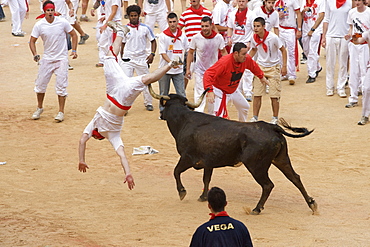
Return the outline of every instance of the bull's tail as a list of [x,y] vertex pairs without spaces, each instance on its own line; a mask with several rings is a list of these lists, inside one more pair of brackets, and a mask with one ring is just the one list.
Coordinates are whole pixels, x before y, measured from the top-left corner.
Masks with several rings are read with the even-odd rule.
[[285,119],[281,118],[279,120],[279,125],[294,132],[295,133],[302,133],[300,134],[292,134],[285,131],[284,129],[280,128],[279,127],[281,133],[289,137],[295,138],[299,138],[304,137],[312,133],[315,130],[310,130],[310,131],[306,128],[302,127],[296,128],[298,127],[292,127]]

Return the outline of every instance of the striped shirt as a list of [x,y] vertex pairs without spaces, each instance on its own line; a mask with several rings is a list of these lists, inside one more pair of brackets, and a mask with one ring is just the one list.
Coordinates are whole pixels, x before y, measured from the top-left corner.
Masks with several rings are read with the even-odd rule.
[[191,9],[192,8],[188,8],[187,10],[183,12],[180,18],[178,26],[182,27],[180,28],[185,27],[185,33],[187,37],[189,42],[190,42],[193,36],[201,31],[201,21],[202,17],[207,16],[212,17],[212,12],[205,8],[203,8],[203,12],[202,15],[198,15],[194,13]]

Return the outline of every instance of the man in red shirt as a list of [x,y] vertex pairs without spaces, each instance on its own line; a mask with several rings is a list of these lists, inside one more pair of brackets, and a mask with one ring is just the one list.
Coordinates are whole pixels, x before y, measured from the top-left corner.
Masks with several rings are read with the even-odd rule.
[[221,116],[228,119],[228,115],[226,106],[228,101],[231,99],[238,111],[239,121],[247,122],[247,116],[250,105],[239,90],[237,90],[241,78],[245,69],[249,69],[255,76],[259,78],[261,83],[265,85],[268,84],[263,72],[255,61],[247,54],[248,50],[246,44],[239,42],[234,45],[232,53],[223,57],[205,72],[203,80],[204,88],[211,88],[207,95],[207,99],[209,103],[214,103],[214,114],[217,116]]

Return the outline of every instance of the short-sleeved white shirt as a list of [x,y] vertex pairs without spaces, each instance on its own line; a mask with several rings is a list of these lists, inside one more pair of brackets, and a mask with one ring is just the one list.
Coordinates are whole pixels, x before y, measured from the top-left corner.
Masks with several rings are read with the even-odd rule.
[[52,23],[47,22],[45,18],[43,18],[34,25],[31,35],[32,37],[37,38],[41,37],[43,41],[44,50],[43,59],[50,60],[63,60],[68,58],[68,52],[67,47],[66,34],[72,31],[73,27],[69,23],[67,20],[62,17],[55,16]]
[[[310,6],[310,11],[305,11],[302,17],[303,18],[303,22],[302,29],[303,34],[307,34],[315,23],[320,13],[324,13],[325,11],[325,0],[315,0],[312,6],[311,8]],[[322,33],[322,21],[321,24],[316,28],[315,32],[320,33]],[[301,8],[301,12],[307,6],[306,4],[306,0],[302,2]]]
[[246,16],[246,23],[240,26],[240,25],[236,23],[235,18],[236,20],[236,14],[238,10],[235,10],[229,13],[227,25],[228,27],[233,29],[232,40],[233,44],[234,44],[238,42],[246,43],[250,41],[253,34],[254,33],[253,28],[253,22],[256,17],[254,12],[252,10],[248,9]]
[[105,7],[104,5],[105,13],[105,23],[110,15],[111,15],[112,11],[112,6],[117,5],[118,7],[118,8],[115,15],[112,20],[113,21],[121,21],[122,17],[122,1],[120,0],[105,0]]
[[228,14],[233,10],[230,4],[228,4],[223,1],[219,1],[215,6],[212,12],[212,16],[213,22],[215,25],[219,25],[225,27],[227,26],[227,22]]
[[362,33],[370,29],[370,9],[366,7],[364,12],[358,12],[357,8],[354,8],[350,10],[348,15],[347,22],[348,24],[353,26],[352,31],[352,35],[355,33]]
[[196,51],[196,61],[194,67],[194,72],[203,75],[205,71],[215,63],[218,59],[218,51],[223,49],[225,47],[225,43],[223,37],[218,33],[214,38],[210,39],[204,38],[201,33],[195,35],[190,43],[189,48],[190,48]]
[[348,0],[339,8],[336,7],[336,0],[326,0],[325,13],[324,21],[322,22],[327,22],[328,24],[328,29],[326,35],[328,37],[343,37],[348,34],[349,26],[347,22],[347,19],[348,13],[352,7],[352,0]]
[[165,2],[165,0],[144,0],[144,12],[148,14],[152,14],[164,12],[167,12],[167,6]]
[[138,59],[145,59],[147,56],[146,46],[148,41],[152,41],[156,38],[150,28],[146,24],[140,23],[138,29],[133,27],[127,26],[130,30],[123,38],[122,42],[125,43],[123,58]]
[[[176,39],[176,40],[172,37],[167,36],[167,35],[162,32],[159,35],[158,41],[159,45],[159,54],[165,54],[172,60],[174,57],[179,56],[183,62],[184,60],[184,56],[185,52],[188,48],[188,41],[186,36],[184,32],[182,32],[182,34],[179,38],[180,40]],[[168,71],[167,74],[179,74],[183,72],[183,67],[182,65],[178,67],[180,68],[173,68]],[[164,66],[169,63],[165,61],[161,55],[160,57],[159,68],[164,67]]]
[[278,28],[279,26],[279,19],[278,12],[276,11],[274,11],[270,14],[269,15],[263,12],[262,7],[263,6],[259,7],[254,10],[256,18],[259,17],[260,17],[264,18],[265,22],[265,28],[267,31],[271,31],[274,28]]
[[284,13],[283,17],[279,19],[279,25],[282,27],[287,27],[296,28],[297,26],[296,19],[296,15],[295,11],[298,10],[299,12],[300,8],[300,4],[299,1],[295,0],[280,0],[276,2],[275,7],[276,10]]
[[279,49],[283,46],[283,44],[279,37],[275,34],[273,32],[269,32],[269,33],[264,42],[267,46],[267,52],[265,52],[261,44],[257,46],[257,42],[256,42],[253,37],[251,43],[251,48],[257,48],[257,63],[262,66],[267,67],[271,67],[276,65],[280,63],[279,53]]

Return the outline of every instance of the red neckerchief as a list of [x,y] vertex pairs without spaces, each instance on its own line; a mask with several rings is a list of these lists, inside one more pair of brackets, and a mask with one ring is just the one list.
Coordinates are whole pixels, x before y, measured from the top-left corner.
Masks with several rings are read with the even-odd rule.
[[246,17],[248,9],[247,7],[246,9],[245,9],[242,11],[237,10],[236,14],[235,15],[235,19],[239,26],[241,26],[246,23]]
[[[305,7],[312,7],[313,3],[314,5],[314,0],[306,0],[306,4]],[[310,2],[310,3],[309,4],[309,2]]]
[[136,28],[138,31],[138,28],[140,24],[141,23],[136,24],[136,25],[129,23],[126,25],[129,26],[133,28]]
[[177,32],[175,36],[170,30],[170,28],[168,28],[162,32],[164,33],[164,34],[172,38],[174,38],[173,43],[177,42],[175,41],[177,40],[181,41],[179,37],[181,37],[182,33],[181,29],[177,27]]
[[201,34],[204,38],[209,39],[210,39],[214,38],[217,34],[217,31],[216,33],[213,29],[211,33],[209,36],[204,36],[204,35],[201,31]]
[[223,111],[223,115],[222,118],[230,119],[229,118],[227,108],[227,100],[226,102],[227,96],[225,92],[223,92],[222,99],[218,110],[216,114],[216,116],[220,116]]
[[260,37],[256,34],[254,34],[253,37],[255,41],[258,44],[255,46],[258,46],[262,44],[262,46],[265,52],[267,52],[268,47],[267,46],[264,42],[266,39],[269,33],[265,28],[265,33],[261,41]]
[[212,213],[208,214],[211,215],[210,221],[211,220],[212,220],[217,217],[222,216],[229,216],[226,211],[223,211],[217,214]]
[[[42,14],[36,17],[36,19],[40,19],[45,17],[46,16],[45,12],[44,14]],[[54,16],[58,16],[58,14],[54,13]]]
[[200,7],[197,9],[195,9],[191,6],[189,9],[195,14],[202,16],[203,12],[204,8],[205,9],[201,4]]
[[336,0],[336,5],[337,9],[341,7],[343,5],[345,5],[343,4],[347,1],[345,0]]
[[267,10],[264,5],[262,6],[261,7],[262,11],[266,14],[269,19],[270,15],[274,12],[274,10],[273,8],[271,12],[267,12]]

